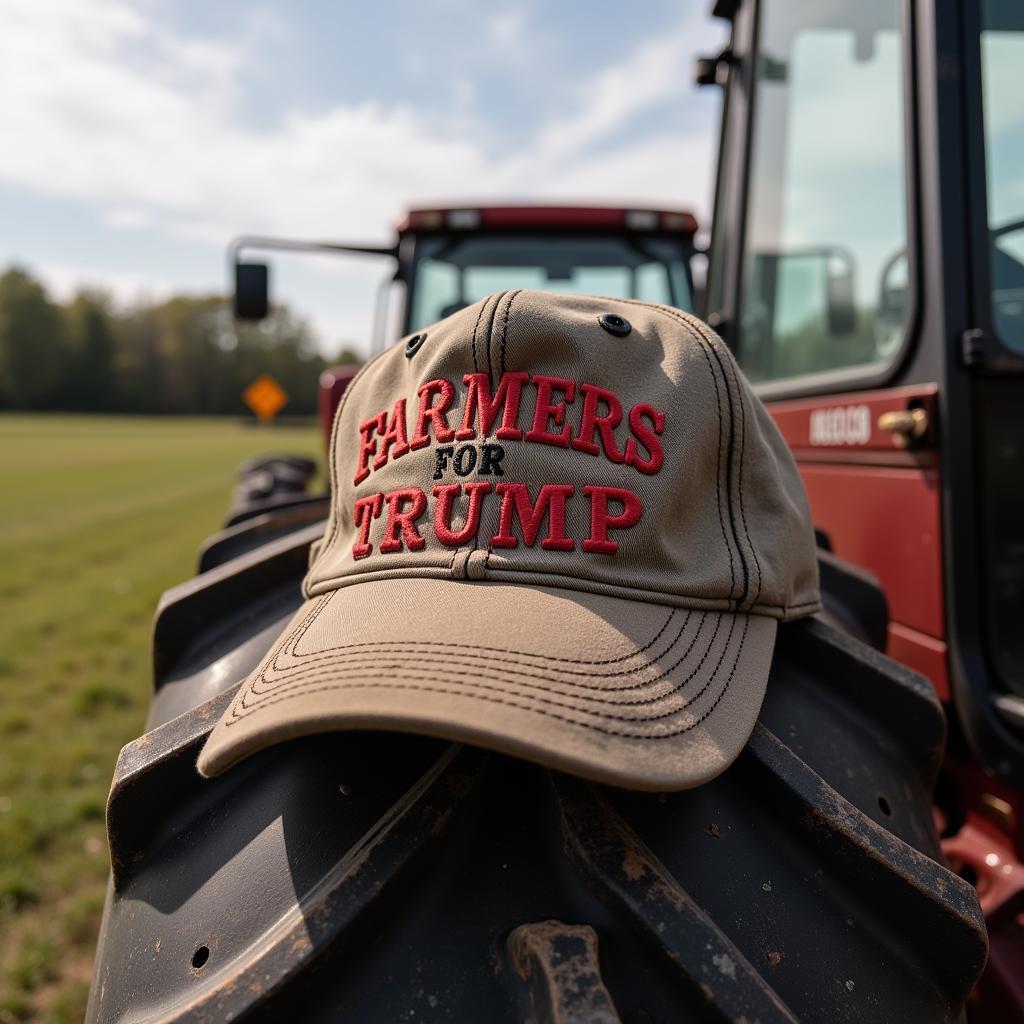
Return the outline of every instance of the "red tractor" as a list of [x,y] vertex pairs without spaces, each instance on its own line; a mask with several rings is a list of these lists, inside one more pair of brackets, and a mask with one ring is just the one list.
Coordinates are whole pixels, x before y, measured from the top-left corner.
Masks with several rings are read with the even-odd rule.
[[[690,312],[695,308],[691,267],[697,223],[692,214],[683,210],[571,206],[506,205],[412,208],[397,221],[395,242],[388,246],[302,241],[251,236],[239,238],[229,250],[235,284],[235,313],[240,320],[261,320],[269,313],[269,267],[244,258],[247,252],[274,250],[311,253],[358,254],[387,259],[390,269],[378,292],[371,349],[375,352],[398,337],[453,313],[500,288],[519,287],[562,292],[593,293],[661,302]],[[328,436],[339,397],[358,367],[340,367],[327,371],[321,378],[320,417]]]
[[889,655],[927,676],[946,707],[951,733],[937,796],[946,856],[978,889],[990,930],[990,965],[976,998],[986,1020],[1024,1020],[1024,477],[1024,106],[1024,8],[1007,0],[948,2],[793,3],[788,0],[718,0],[714,13],[732,23],[729,46],[698,65],[698,81],[724,87],[724,105],[705,317],[725,338],[797,456],[823,548],[873,574],[888,605],[888,620],[877,638]]

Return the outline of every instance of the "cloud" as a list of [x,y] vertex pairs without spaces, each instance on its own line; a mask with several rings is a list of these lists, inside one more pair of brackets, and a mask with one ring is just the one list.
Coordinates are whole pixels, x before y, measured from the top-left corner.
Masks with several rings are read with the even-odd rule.
[[518,44],[523,38],[529,13],[524,7],[507,7],[499,13],[492,15],[487,24],[489,33],[496,42],[504,46]]
[[[636,137],[636,119],[685,100],[689,52],[720,31],[691,16],[597,71],[566,96],[554,95],[550,110],[512,155],[494,148],[491,133],[471,130],[473,121],[487,122],[470,79],[454,77],[450,86],[456,103],[445,122],[430,120],[411,101],[339,103],[315,109],[292,109],[269,125],[251,125],[239,114],[252,59],[267,60],[267,18],[256,10],[228,42],[184,34],[154,20],[149,8],[121,0],[2,0],[5,25],[0,37],[0,86],[8,100],[0,106],[0,137],[9,140],[0,157],[0,183],[38,195],[94,205],[104,223],[119,229],[147,230],[220,248],[238,232],[382,239],[405,201],[429,197],[618,199],[680,203],[688,197],[705,213],[709,194],[712,123],[683,137],[657,126]],[[531,32],[526,8],[512,8],[489,20],[486,30],[496,54]]]
[[134,229],[147,228],[152,226],[157,222],[151,210],[128,206],[122,207],[118,206],[110,208],[104,211],[103,218],[104,222],[112,227],[122,229]]

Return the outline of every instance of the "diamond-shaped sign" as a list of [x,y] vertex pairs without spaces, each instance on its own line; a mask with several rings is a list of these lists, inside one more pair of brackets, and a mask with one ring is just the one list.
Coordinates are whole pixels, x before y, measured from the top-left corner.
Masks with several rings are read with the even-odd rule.
[[273,377],[265,374],[256,378],[245,390],[242,397],[246,404],[263,423],[270,420],[287,404],[288,395]]

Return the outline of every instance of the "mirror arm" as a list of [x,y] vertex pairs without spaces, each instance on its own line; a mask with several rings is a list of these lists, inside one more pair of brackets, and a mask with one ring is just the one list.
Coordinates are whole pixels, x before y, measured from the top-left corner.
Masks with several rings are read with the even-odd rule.
[[390,246],[361,245],[279,238],[267,236],[243,235],[233,240],[228,247],[229,259],[232,264],[238,263],[244,249],[256,249],[318,253],[348,253],[398,257],[398,244]]

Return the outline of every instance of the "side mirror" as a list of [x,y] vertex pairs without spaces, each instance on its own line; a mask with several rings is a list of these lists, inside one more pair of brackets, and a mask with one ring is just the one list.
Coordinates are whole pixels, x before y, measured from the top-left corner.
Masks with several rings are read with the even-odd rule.
[[269,310],[269,268],[265,263],[235,263],[234,315],[237,319],[247,321],[260,321],[267,317]]
[[818,324],[817,331],[825,329],[831,338],[849,338],[857,334],[858,320],[855,292],[855,270],[852,255],[842,247],[811,247],[783,252],[755,253],[753,279],[759,301],[756,306],[763,328],[770,333],[799,331],[801,324]]
[[827,299],[829,334],[838,337],[847,336],[855,333],[857,326],[857,314],[854,290],[854,275],[851,257],[839,249],[828,256],[826,289]]
[[696,58],[694,66],[694,83],[698,86],[716,85],[724,86],[730,69],[736,62],[731,49],[726,47],[716,55],[703,55]]

